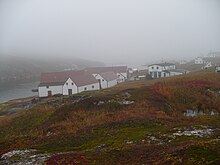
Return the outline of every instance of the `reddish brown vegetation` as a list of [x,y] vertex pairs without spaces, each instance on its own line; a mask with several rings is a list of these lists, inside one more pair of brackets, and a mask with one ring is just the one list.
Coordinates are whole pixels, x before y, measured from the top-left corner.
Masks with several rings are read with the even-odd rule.
[[68,117],[66,118],[62,121],[54,123],[52,123],[44,129],[46,134],[49,131],[57,134],[62,133],[75,133],[87,127],[97,126],[99,125],[111,123],[115,122],[116,123],[134,119],[142,119],[148,117],[166,118],[168,117],[164,112],[159,110],[152,107],[147,107],[149,106],[143,104],[137,104],[134,106],[123,108],[121,110],[115,111],[107,111],[104,109],[97,109],[95,108],[88,110],[81,109],[77,110],[70,111]]
[[[7,119],[0,123],[4,129],[1,133],[2,137],[0,145],[0,155],[7,151],[19,148],[26,148],[30,146],[38,146],[42,143],[60,140],[56,145],[60,145],[66,137],[70,136],[71,142],[72,138],[83,133],[91,133],[95,127],[125,123],[129,121],[133,121],[137,123],[142,120],[163,125],[170,128],[181,126],[188,126],[208,122],[208,119],[194,118],[183,117],[183,113],[188,109],[200,109],[206,111],[216,110],[220,112],[220,100],[217,92],[220,90],[220,84],[217,76],[212,78],[210,75],[210,78],[198,79],[191,78],[189,79],[171,79],[171,81],[166,79],[152,85],[145,85],[143,81],[134,89],[133,82],[129,83],[132,87],[129,93],[131,95],[130,100],[134,101],[134,104],[128,105],[120,105],[111,101],[123,96],[122,91],[107,92],[98,97],[94,96],[85,100],[76,103],[66,100],[65,104],[60,108],[40,106],[24,113],[10,121]],[[156,162],[160,164],[172,162],[180,155],[175,155],[178,151],[182,151],[192,145],[188,142],[184,143],[179,143],[157,146],[137,146],[133,148],[121,151],[117,151],[120,155],[120,162],[127,163],[127,159],[132,163],[136,161],[151,164]],[[67,154],[60,154],[47,160],[46,164],[84,164],[91,163],[82,155],[69,153]],[[47,145],[45,150],[53,148],[52,143]],[[100,106],[97,104],[100,100],[105,102]],[[61,151],[72,151],[65,148]],[[10,124],[4,126],[5,121]],[[9,134],[6,137],[4,132]],[[74,147],[76,144],[70,144]]]
[[216,111],[220,111],[220,102],[218,98],[215,93],[215,90],[217,90],[220,88],[220,84],[217,82],[210,81],[206,80],[182,80],[184,81],[159,82],[150,87],[153,93],[154,93],[162,98],[164,98],[163,102],[169,104],[169,108],[178,111],[182,112],[186,110],[187,109],[197,109],[207,111],[215,110]]
[[85,165],[89,163],[88,159],[83,155],[78,154],[74,153],[68,153],[64,154],[59,154],[51,157],[47,160],[46,161],[45,163],[48,165],[63,165],[67,164],[76,165],[80,164],[81,165]]

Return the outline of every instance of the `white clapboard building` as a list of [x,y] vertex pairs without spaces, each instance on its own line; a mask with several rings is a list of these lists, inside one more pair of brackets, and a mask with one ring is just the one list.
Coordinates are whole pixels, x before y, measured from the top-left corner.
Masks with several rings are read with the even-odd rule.
[[113,66],[111,67],[96,67],[86,68],[85,71],[87,71],[89,73],[93,74],[97,74],[109,72],[114,72],[117,76],[117,82],[119,83],[124,82],[126,81],[128,77],[127,70],[128,70],[127,66]]
[[42,73],[41,75],[41,79],[38,88],[39,97],[49,97],[58,94],[66,95],[70,95],[78,93],[85,91],[98,90],[100,89],[99,82],[92,75],[87,73],[84,71],[63,71],[65,72],[60,72]]
[[73,71],[54,72],[48,73],[42,73],[41,76],[40,85],[39,83],[38,89],[39,97],[48,97],[59,94],[64,95],[70,95],[78,93],[85,91],[97,90],[102,89],[109,88],[127,80],[127,66],[116,66],[112,67],[104,67],[86,68],[85,70]]
[[206,63],[203,57],[197,57],[196,59],[195,57],[194,63],[198,65],[198,64],[202,64]]
[[175,64],[169,63],[162,63],[158,64],[153,64],[148,66],[148,72],[152,78],[170,77],[168,76],[170,76],[169,70],[175,70]]
[[98,80],[100,85],[100,89],[104,89],[107,88],[117,85],[118,81],[117,80],[118,77],[117,76],[114,72],[105,72],[101,73],[97,73],[92,75]]
[[148,71],[149,75],[153,78],[158,78],[167,77],[179,75],[185,74],[189,73],[189,71],[182,69],[176,69],[175,64],[171,63],[162,63],[158,64],[153,64],[148,66]]

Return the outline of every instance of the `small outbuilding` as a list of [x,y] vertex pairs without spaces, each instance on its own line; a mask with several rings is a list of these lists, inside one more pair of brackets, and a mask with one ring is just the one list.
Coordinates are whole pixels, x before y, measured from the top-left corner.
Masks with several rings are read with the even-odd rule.
[[99,81],[100,89],[103,89],[111,87],[117,85],[118,81],[117,80],[118,77],[117,76],[114,72],[105,72],[103,73],[93,74],[93,75],[96,79],[97,80]]
[[125,82],[128,78],[128,73],[127,75],[128,70],[127,66],[109,66],[107,67],[96,67],[86,68],[85,71],[92,74],[97,74],[109,72],[114,72],[117,76],[117,81],[118,83]]

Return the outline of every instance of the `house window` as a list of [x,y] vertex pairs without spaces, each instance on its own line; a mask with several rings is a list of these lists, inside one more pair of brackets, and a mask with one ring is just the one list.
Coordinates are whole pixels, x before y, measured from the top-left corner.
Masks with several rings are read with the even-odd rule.
[[92,85],[92,88],[94,88],[94,85]]
[[85,91],[88,89],[85,87],[84,90]]
[[68,85],[68,83],[65,84]]
[[101,80],[104,81],[104,79]]
[[159,67],[156,68],[159,69]]
[[151,68],[154,69],[154,67]]
[[49,86],[46,86],[46,88],[49,88]]
[[74,83],[71,84],[74,85]]

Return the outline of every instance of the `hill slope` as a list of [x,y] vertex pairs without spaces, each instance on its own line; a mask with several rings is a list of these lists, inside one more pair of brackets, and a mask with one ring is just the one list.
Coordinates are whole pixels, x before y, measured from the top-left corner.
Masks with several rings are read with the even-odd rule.
[[[208,71],[158,80],[125,82],[113,88],[100,91],[84,93],[70,97],[43,99],[33,105],[33,107],[27,110],[22,110],[18,113],[14,115],[4,116],[0,117],[0,150],[2,154],[8,151],[18,149],[36,149],[38,153],[46,153],[50,155],[46,162],[49,164],[55,162],[59,164],[78,162],[82,164],[167,164],[175,163],[180,164],[205,164],[209,163],[218,164],[220,160],[220,118],[218,114],[220,111],[220,74],[207,70]],[[0,106],[2,112],[16,105],[9,104],[5,104]],[[193,117],[184,116],[187,110],[196,114],[204,114]],[[21,156],[6,161],[13,161],[16,159],[24,160]]]
[[13,56],[15,57],[8,56],[10,57],[6,57],[2,56],[0,61],[0,85],[2,84],[1,83],[20,82],[25,82],[29,81],[38,80],[41,72],[60,71],[67,69],[82,69],[87,67],[98,66],[103,66],[104,64],[100,62],[86,60],[72,57],[67,58],[63,57],[62,58],[54,57],[48,58],[50,57],[44,57],[46,58],[41,57],[37,58],[38,57],[32,58],[19,57]]

